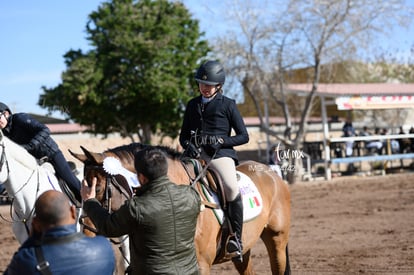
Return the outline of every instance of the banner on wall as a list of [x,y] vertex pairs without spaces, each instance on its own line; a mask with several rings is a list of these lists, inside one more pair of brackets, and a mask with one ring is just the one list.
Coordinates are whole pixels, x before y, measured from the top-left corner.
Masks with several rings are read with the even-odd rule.
[[339,111],[340,110],[366,109],[386,109],[409,108],[414,108],[414,96],[344,96],[334,99]]

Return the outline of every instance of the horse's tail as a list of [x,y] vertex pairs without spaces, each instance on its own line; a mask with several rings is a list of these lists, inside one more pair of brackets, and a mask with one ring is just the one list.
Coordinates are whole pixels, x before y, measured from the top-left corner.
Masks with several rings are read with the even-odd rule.
[[289,256],[288,249],[288,245],[286,245],[286,263],[284,275],[290,275],[291,273],[290,265]]

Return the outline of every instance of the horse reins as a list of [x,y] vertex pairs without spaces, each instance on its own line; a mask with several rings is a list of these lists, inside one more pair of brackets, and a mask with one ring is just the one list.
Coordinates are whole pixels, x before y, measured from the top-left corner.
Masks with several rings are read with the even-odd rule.
[[112,186],[114,186],[119,192],[121,194],[126,198],[127,198],[131,197],[129,195],[118,181],[116,178],[116,176],[108,174],[103,168],[103,166],[99,165],[95,165],[90,168],[90,169],[94,169],[101,170],[105,173],[105,188],[104,195],[105,193],[103,204],[102,202],[103,207],[107,209],[111,214],[112,212],[111,206],[112,202]]
[[105,196],[105,200],[108,201],[107,205],[109,213],[112,213],[111,205],[112,197],[112,186],[114,186],[119,192],[122,195],[127,199],[130,198],[130,195],[126,192],[122,186],[118,181],[114,175],[109,175],[107,172],[106,175],[106,181]]
[[[105,174],[105,189],[104,194],[105,194],[103,207],[107,209],[109,213],[112,213],[111,205],[112,195],[112,185],[124,196],[128,199],[130,197],[129,195],[118,181],[114,175],[110,175],[104,170],[102,165],[94,165],[89,169],[93,169],[102,170]],[[87,216],[85,215],[79,218],[79,222],[84,228],[96,234],[99,233],[96,228],[93,228],[83,222],[83,218]],[[116,245],[120,245],[128,239],[125,237],[120,241],[116,241],[110,237],[109,239],[112,243]],[[122,247],[119,247],[121,254],[125,261],[127,261],[129,266],[130,263],[122,251]]]
[[5,161],[6,161],[6,164],[8,175],[9,173],[10,172],[8,163],[6,160],[5,151],[5,146],[3,141],[1,142],[2,152],[0,160],[0,172],[2,171],[3,165]]
[[208,201],[205,197],[201,195],[200,190],[196,187],[197,183],[205,185],[204,180],[201,179],[206,175],[207,169],[211,161],[204,167],[204,170],[199,160],[190,158],[188,160],[191,164],[194,169],[194,171],[195,177],[192,177],[186,161],[182,159],[181,163],[186,173],[189,178],[190,182],[189,184],[195,189],[200,196],[202,205],[211,209],[218,209],[219,207],[216,203],[212,203]]

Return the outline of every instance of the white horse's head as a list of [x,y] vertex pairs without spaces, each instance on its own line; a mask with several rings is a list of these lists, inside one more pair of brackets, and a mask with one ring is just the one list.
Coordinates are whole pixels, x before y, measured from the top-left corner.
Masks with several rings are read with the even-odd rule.
[[26,228],[30,228],[32,219],[34,212],[34,205],[38,196],[47,190],[53,189],[62,191],[54,174],[38,165],[37,160],[21,146],[15,143],[5,136],[0,129],[0,182],[4,184],[9,196],[13,198],[13,217],[11,217],[13,221],[13,230],[20,244],[29,236]]

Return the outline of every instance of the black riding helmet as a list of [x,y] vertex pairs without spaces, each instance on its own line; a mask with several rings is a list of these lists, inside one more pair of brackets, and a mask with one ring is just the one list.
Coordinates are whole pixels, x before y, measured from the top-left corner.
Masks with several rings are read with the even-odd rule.
[[208,85],[216,85],[221,84],[222,87],[225,81],[225,74],[223,66],[218,62],[216,61],[207,61],[201,65],[197,71],[195,76],[195,80],[199,83],[205,84]]
[[7,110],[11,115],[12,113],[9,107],[5,104],[1,102],[0,103],[0,112],[3,112]]

